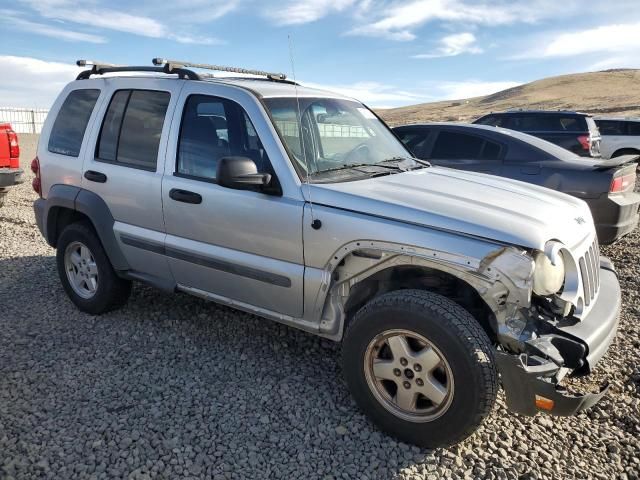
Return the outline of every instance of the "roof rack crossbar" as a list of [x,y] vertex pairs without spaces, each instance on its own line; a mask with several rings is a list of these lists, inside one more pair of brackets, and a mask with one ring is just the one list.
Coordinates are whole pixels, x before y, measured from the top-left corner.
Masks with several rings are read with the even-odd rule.
[[91,69],[80,72],[76,79],[78,80],[89,79],[91,75],[101,75],[106,73],[123,72],[149,72],[171,74],[177,74],[182,79],[200,80],[200,76],[194,72],[190,70],[182,68],[171,68],[166,65],[164,67],[154,66],[124,66],[88,60],[79,60],[75,63],[79,66],[91,66]]
[[197,68],[210,70],[230,72],[235,73],[262,76],[266,77],[271,80],[277,80],[282,81],[287,79],[286,75],[282,73],[267,72],[265,71],[248,69],[237,67],[232,67],[216,65],[197,63],[185,61],[167,59],[158,57],[152,60],[153,64],[158,66],[163,65],[168,66],[169,70],[173,70],[177,68],[182,68],[186,67],[191,68]]

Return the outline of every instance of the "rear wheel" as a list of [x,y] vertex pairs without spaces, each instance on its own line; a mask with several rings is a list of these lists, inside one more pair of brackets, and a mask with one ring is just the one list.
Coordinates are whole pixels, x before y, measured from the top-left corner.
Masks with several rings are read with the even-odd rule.
[[60,279],[67,294],[77,307],[84,312],[95,314],[101,314],[125,304],[131,292],[131,282],[117,276],[99,240],[92,227],[85,223],[73,223],[64,228],[57,242],[57,265]]
[[471,314],[454,302],[438,294],[417,290],[403,290],[388,293],[374,299],[356,313],[345,334],[343,349],[343,370],[348,385],[358,405],[380,428],[404,441],[426,447],[444,446],[459,442],[475,431],[491,410],[495,401],[498,386],[492,346],[488,337]]

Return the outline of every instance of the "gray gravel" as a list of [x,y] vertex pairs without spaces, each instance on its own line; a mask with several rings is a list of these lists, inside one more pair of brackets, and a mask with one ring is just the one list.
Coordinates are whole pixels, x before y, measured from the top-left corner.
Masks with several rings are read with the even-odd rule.
[[[640,478],[640,264],[640,234],[638,230],[615,246],[601,249],[616,262],[624,290],[624,307],[618,338],[588,384],[610,378],[612,391],[597,407],[574,418],[520,417],[507,413],[502,395],[495,410],[475,435],[456,447],[429,451],[399,443],[376,430],[354,405],[341,378],[337,345],[274,323],[183,295],[169,295],[137,284],[126,308],[97,318],[78,312],[66,297],[57,278],[53,253],[35,228],[31,204],[35,197],[29,182],[11,192],[6,206],[0,210],[0,478],[216,478],[401,478],[410,479],[469,478],[531,479],[538,478]],[[25,169],[33,156],[33,137],[21,136]]]

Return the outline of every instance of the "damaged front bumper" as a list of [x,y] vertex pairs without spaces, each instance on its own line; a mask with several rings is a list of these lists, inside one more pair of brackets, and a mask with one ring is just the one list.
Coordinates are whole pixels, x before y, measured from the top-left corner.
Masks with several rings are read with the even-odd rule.
[[615,336],[621,305],[621,292],[616,274],[610,261],[602,256],[600,267],[600,291],[596,302],[590,312],[582,320],[570,319],[564,324],[559,324],[553,331],[527,343],[528,351],[520,354],[514,354],[501,351],[496,352],[497,365],[506,395],[507,406],[513,412],[525,415],[534,415],[541,410],[554,415],[568,416],[593,406],[608,392],[608,384],[601,385],[599,393],[573,394],[557,384],[558,375],[562,368],[580,374],[588,374],[605,353]]

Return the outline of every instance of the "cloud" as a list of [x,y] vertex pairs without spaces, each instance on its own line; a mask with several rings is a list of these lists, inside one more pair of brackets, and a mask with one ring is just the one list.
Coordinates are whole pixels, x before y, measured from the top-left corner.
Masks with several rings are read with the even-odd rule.
[[333,13],[340,12],[353,5],[357,0],[295,0],[284,3],[284,5],[268,5],[265,15],[279,25],[295,25],[313,22]]
[[171,29],[161,22],[147,16],[131,14],[118,10],[89,5],[89,9],[84,6],[80,7],[72,1],[68,0],[24,0],[44,18],[80,24],[152,38],[167,38],[181,43],[200,44],[209,45],[223,43],[219,39],[174,33]]
[[388,108],[444,100],[464,99],[491,94],[520,85],[520,82],[508,81],[491,81],[467,80],[465,81],[456,81],[430,82],[421,85],[410,91],[400,89],[393,85],[376,82],[358,82],[351,84],[320,84],[308,82],[301,82],[306,86],[334,92],[359,100],[373,108]]
[[359,82],[351,84],[338,84],[334,85],[322,84],[301,81],[305,86],[338,93],[345,96],[354,98],[375,108],[386,108],[390,106],[406,105],[410,104],[421,103],[432,99],[429,95],[425,95],[418,92],[412,92],[401,90],[394,86],[375,82]]
[[482,81],[471,80],[467,81],[451,81],[439,83],[435,85],[435,89],[438,93],[438,99],[443,100],[464,99],[487,95],[520,85],[520,82],[508,81]]
[[243,0],[173,0],[159,6],[156,1],[149,4],[149,8],[154,10],[155,12],[162,13],[162,16],[168,15],[174,20],[183,23],[187,23],[198,24],[211,22],[217,20],[234,11],[240,6]]
[[31,33],[65,41],[97,43],[104,43],[107,41],[105,37],[97,35],[79,32],[40,23],[29,21],[19,17],[16,12],[4,10],[0,10],[0,22],[7,23],[7,28]]
[[429,58],[450,57],[459,55],[465,53],[476,54],[484,52],[481,48],[476,45],[476,37],[471,33],[468,32],[464,33],[454,34],[443,37],[439,42],[440,45],[434,53],[414,55],[412,58],[416,58],[420,59]]
[[[525,22],[529,23],[534,22],[542,18],[554,16],[560,9],[560,5],[550,0],[533,0],[521,3],[501,1],[486,3],[471,2],[463,0],[415,0],[405,1],[399,0],[388,4],[381,4],[369,8],[369,12],[378,12],[373,14],[369,21],[355,27],[347,34],[387,38],[392,40],[407,41],[415,39],[415,29],[429,22],[436,21],[442,21],[452,23],[463,23],[467,26],[472,25],[480,25],[493,26]],[[561,7],[567,9],[574,4],[575,0],[566,0]]]
[[12,56],[0,56],[0,62],[3,66],[3,73],[0,77],[0,96],[3,100],[3,107],[11,106],[18,107],[34,107],[49,108],[59,93],[66,84],[74,79],[81,69],[71,64],[44,61],[37,58]]
[[636,52],[640,46],[640,22],[633,23],[605,25],[594,28],[552,35],[546,34],[547,41],[542,45],[516,55],[514,58],[532,58],[565,57],[597,53]]

